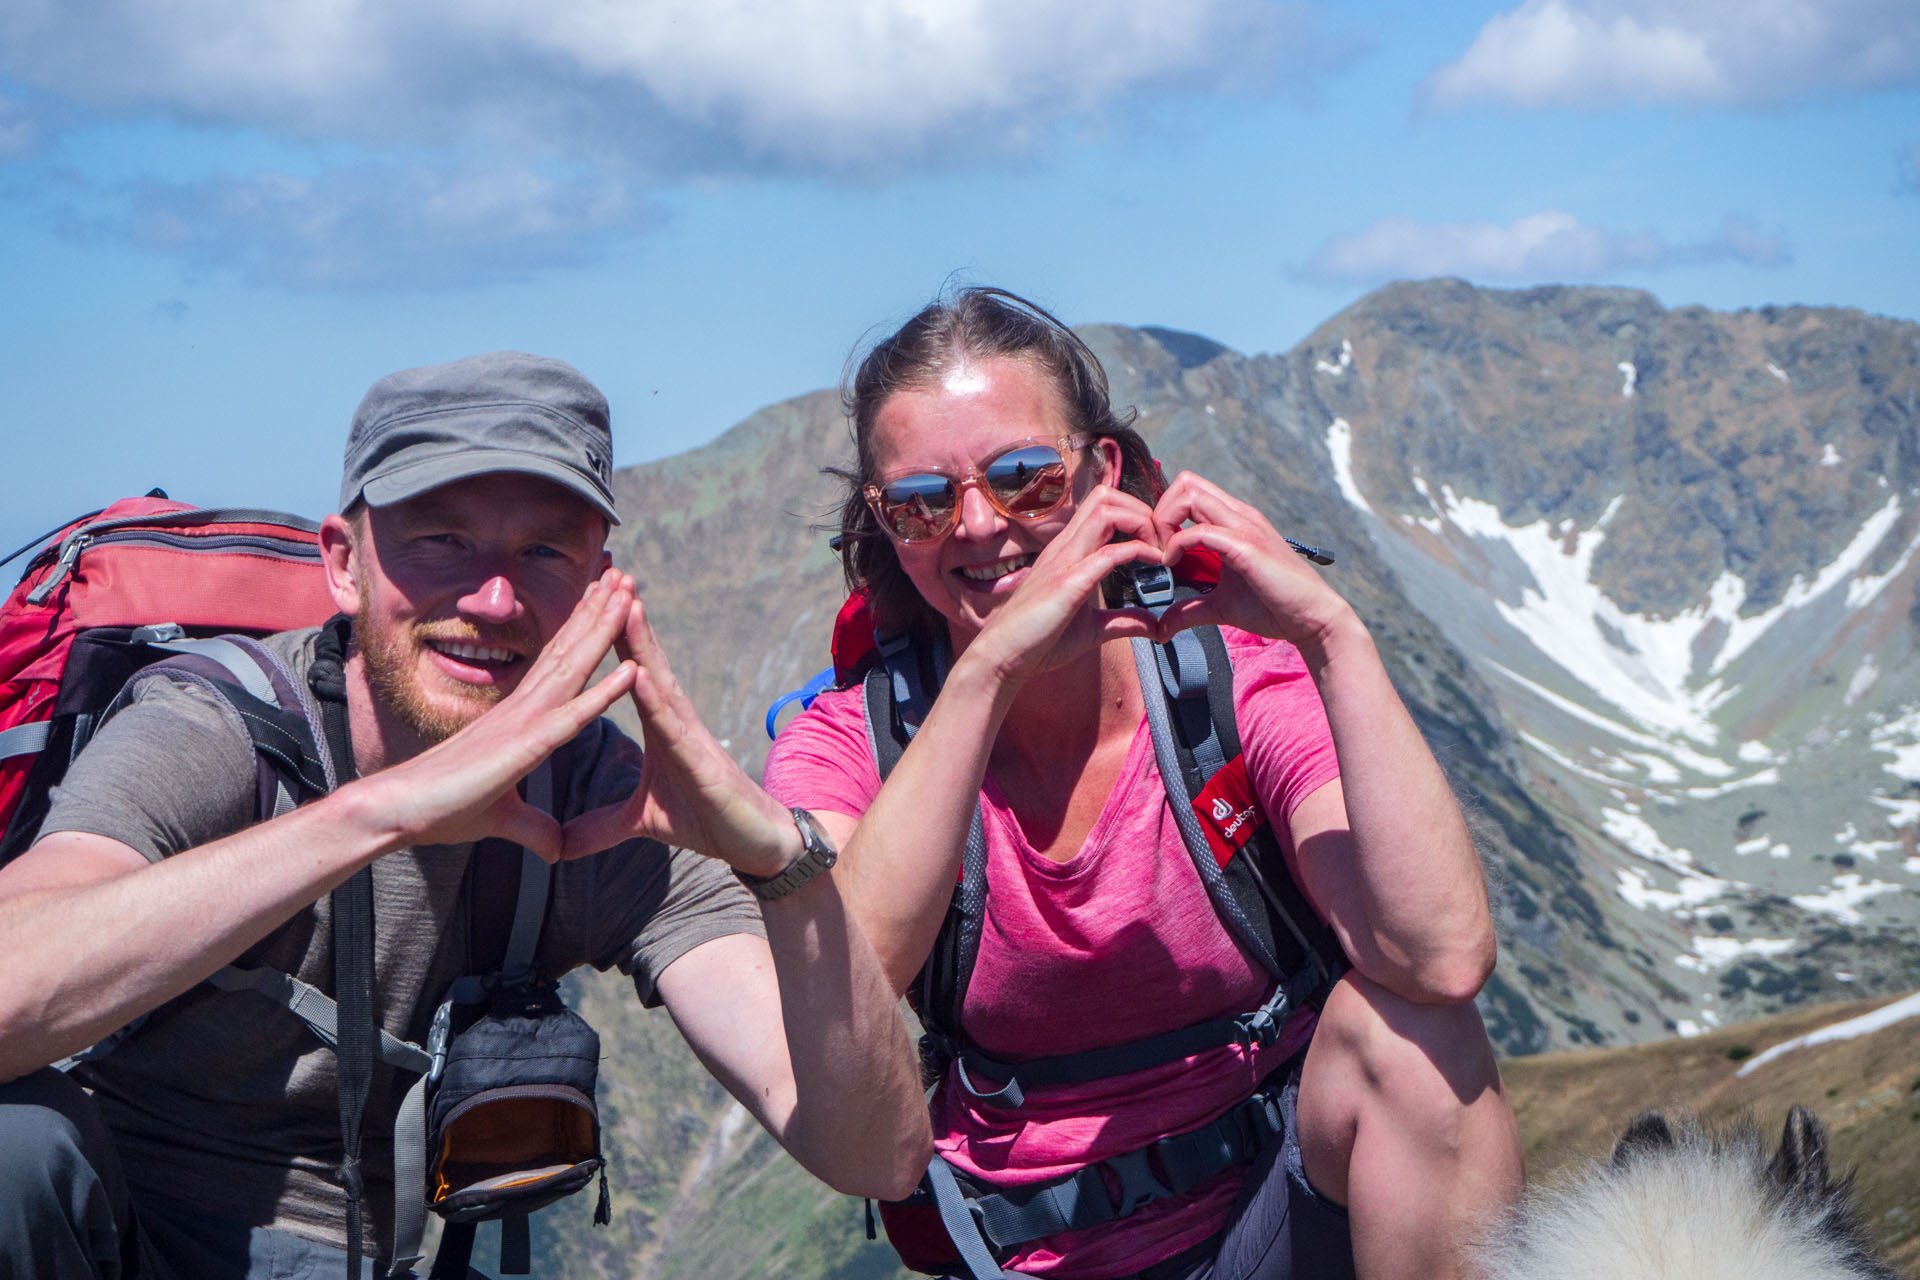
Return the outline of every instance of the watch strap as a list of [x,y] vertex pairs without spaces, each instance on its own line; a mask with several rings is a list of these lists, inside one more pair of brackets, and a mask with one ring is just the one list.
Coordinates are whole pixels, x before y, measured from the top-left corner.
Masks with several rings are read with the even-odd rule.
[[803,848],[801,856],[773,877],[763,878],[736,871],[737,876],[757,898],[763,901],[772,901],[785,897],[834,865],[837,860],[837,850],[809,812],[802,808],[792,808],[791,812],[802,840]]

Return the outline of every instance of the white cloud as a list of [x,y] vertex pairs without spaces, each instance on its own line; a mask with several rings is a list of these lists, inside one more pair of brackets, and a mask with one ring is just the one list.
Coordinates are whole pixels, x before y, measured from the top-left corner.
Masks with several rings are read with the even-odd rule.
[[605,148],[655,164],[685,152],[735,152],[751,161],[830,170],[916,162],[958,138],[995,150],[1031,148],[1063,118],[1098,111],[1137,90],[1231,85],[1277,92],[1318,47],[1304,8],[1262,0],[1112,0],[1094,6],[1073,0],[572,0],[536,5],[520,0],[305,0],[297,4],[260,4],[247,0],[108,1],[78,8],[55,0],[12,0],[0,10],[0,71],[107,111],[159,110],[202,121],[375,142],[481,137]]
[[260,281],[305,287],[450,283],[518,275],[546,264],[591,260],[612,237],[648,225],[655,208],[635,194],[682,182],[771,174],[882,181],[904,173],[1041,155],[1072,131],[1106,125],[1159,95],[1300,94],[1353,50],[1316,32],[1312,10],[1286,0],[1101,0],[558,0],[309,0],[280,4],[240,0],[0,1],[0,75],[20,96],[0,99],[0,160],[17,159],[74,124],[165,118],[219,138],[263,134],[280,150],[275,169],[188,180],[167,171],[115,186],[68,165],[56,181],[18,181],[0,195],[40,204],[56,224],[83,234],[108,234]]
[[1780,266],[1792,260],[1785,240],[1761,232],[1749,221],[1729,214],[1713,234],[1697,242],[1674,245],[1653,231],[1622,234],[1585,225],[1572,213],[1555,210],[1527,215],[1505,225],[1486,221],[1429,223],[1402,216],[1382,219],[1357,235],[1330,237],[1301,269],[1306,278],[1325,283],[1371,284],[1390,279],[1456,275],[1482,281],[1513,282],[1601,280],[1626,273],[1716,262],[1735,262],[1755,266]]
[[327,171],[316,177],[269,174],[181,183],[141,182],[115,193],[125,209],[92,219],[87,230],[108,234],[205,268],[232,267],[256,282],[296,288],[429,286],[518,277],[540,267],[578,263],[594,257],[606,236],[656,216],[623,187],[508,165],[455,169],[381,166]]
[[1487,21],[1463,55],[1434,72],[1422,90],[1430,106],[1592,107],[1655,103],[1738,106],[1774,103],[1832,91],[1864,90],[1920,82],[1920,7],[1911,0],[1527,0]]

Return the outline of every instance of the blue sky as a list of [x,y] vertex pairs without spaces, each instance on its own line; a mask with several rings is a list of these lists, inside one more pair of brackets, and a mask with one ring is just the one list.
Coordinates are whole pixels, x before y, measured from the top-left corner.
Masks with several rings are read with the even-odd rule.
[[1519,4],[1193,0],[436,0],[265,5],[243,0],[0,0],[1,384],[0,555],[72,514],[157,484],[194,503],[274,505],[317,516],[331,509],[347,420],[368,383],[394,369],[510,346],[571,360],[609,393],[621,465],[690,449],[763,405],[834,383],[854,343],[909,314],[953,274],[1026,292],[1069,319],[1192,328],[1246,352],[1284,350],[1367,290],[1394,278],[1457,274],[1490,286],[1596,281],[1647,287],[1670,306],[1836,305],[1920,317],[1920,4],[1907,0],[1529,0]]

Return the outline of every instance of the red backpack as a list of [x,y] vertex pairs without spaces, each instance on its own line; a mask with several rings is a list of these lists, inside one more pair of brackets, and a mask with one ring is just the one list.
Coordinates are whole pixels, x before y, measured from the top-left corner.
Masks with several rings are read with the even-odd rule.
[[49,794],[131,674],[173,652],[163,646],[192,638],[237,633],[258,635],[320,623],[335,612],[321,571],[316,524],[299,517],[261,510],[204,510],[167,499],[158,489],[146,496],[121,500],[21,549],[39,548],[0,611],[0,833],[0,866],[28,847],[45,816]]

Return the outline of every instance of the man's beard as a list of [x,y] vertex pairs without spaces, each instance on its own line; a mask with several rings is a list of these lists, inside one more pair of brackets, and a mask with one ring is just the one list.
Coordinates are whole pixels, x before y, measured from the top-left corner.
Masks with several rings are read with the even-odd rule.
[[465,685],[452,682],[446,698],[430,699],[418,682],[418,654],[427,647],[416,626],[386,637],[368,624],[365,609],[352,619],[354,642],[359,651],[375,703],[398,718],[430,745],[446,740],[477,719],[506,695],[500,686]]

